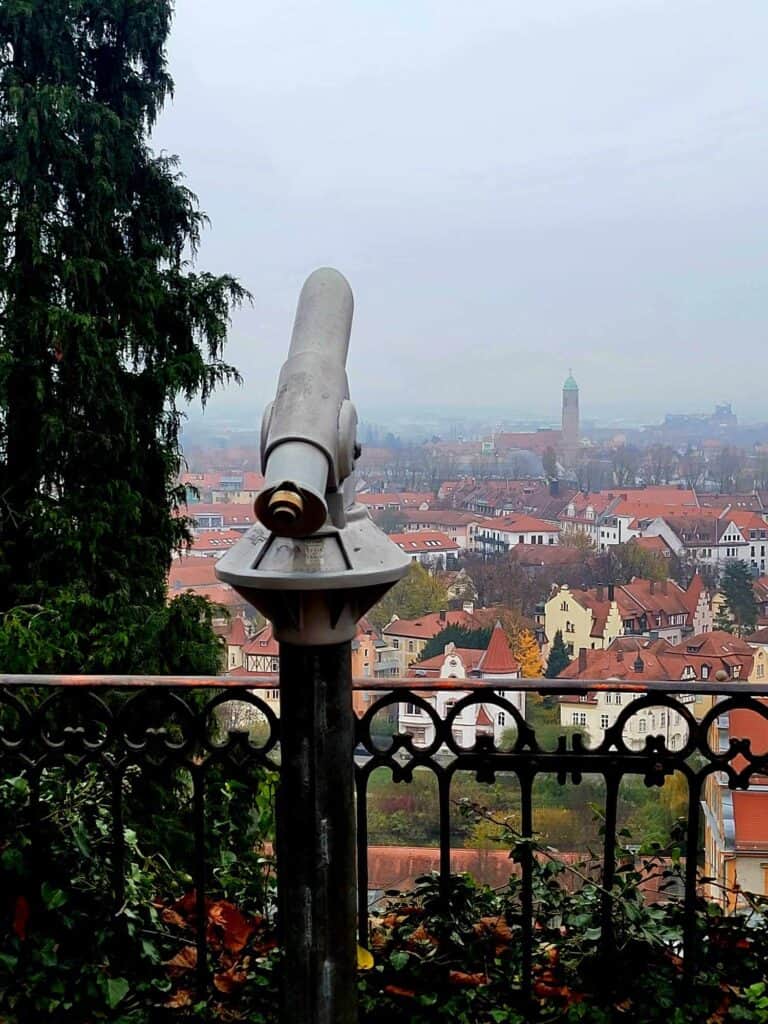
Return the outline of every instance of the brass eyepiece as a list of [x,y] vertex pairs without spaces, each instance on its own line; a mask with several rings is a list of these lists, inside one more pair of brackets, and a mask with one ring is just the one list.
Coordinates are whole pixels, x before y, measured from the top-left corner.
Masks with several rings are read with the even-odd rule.
[[283,489],[275,491],[268,501],[268,509],[270,514],[280,523],[287,526],[296,522],[304,511],[304,502],[302,496],[294,490]]

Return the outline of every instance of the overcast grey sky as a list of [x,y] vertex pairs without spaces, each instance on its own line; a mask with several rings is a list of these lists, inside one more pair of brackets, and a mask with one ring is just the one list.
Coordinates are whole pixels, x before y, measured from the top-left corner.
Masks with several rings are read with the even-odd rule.
[[382,420],[388,407],[494,407],[512,416],[557,415],[560,387],[570,365],[581,387],[582,414],[651,420],[667,409],[695,410],[729,398],[742,418],[768,418],[763,406],[767,388],[768,204],[768,2],[762,0],[337,0],[178,0],[169,53],[177,93],[154,131],[155,147],[180,154],[183,171],[212,221],[201,250],[200,268],[235,273],[255,295],[254,307],[235,316],[228,356],[246,376],[246,390],[213,403],[212,414],[252,407],[256,419],[273,392],[302,280],[317,265],[334,265],[349,277],[357,300],[349,370],[353,396],[363,417]]

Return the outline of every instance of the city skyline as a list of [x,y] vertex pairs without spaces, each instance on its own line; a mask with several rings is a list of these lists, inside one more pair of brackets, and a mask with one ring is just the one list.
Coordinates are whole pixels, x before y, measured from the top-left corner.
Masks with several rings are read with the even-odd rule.
[[298,291],[308,272],[320,265],[334,265],[349,278],[357,301],[349,368],[361,414],[374,418],[394,404],[510,410],[511,416],[557,418],[550,382],[573,366],[581,385],[585,416],[652,423],[669,410],[704,411],[730,399],[742,419],[759,419],[762,396],[744,369],[761,364],[766,334],[765,191],[768,145],[761,123],[768,90],[761,44],[768,29],[768,7],[751,0],[732,11],[695,0],[674,5],[636,0],[573,0],[556,6],[490,2],[480,20],[455,0],[386,5],[374,11],[346,3],[327,8],[224,0],[221,5],[178,5],[168,52],[177,92],[153,132],[156,149],[179,154],[185,177],[212,221],[202,240],[200,268],[235,273],[254,294],[254,306],[235,315],[228,355],[244,374],[247,391],[231,389],[211,406],[242,407],[259,416],[286,350]]

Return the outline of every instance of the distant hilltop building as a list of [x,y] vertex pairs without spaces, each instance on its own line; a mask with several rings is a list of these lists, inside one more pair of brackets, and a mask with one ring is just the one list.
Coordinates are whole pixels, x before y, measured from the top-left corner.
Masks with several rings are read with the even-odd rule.
[[736,427],[738,423],[737,416],[733,413],[731,403],[723,403],[716,406],[713,414],[667,414],[664,419],[663,428],[674,431],[707,428],[726,429]]
[[467,462],[479,459],[496,460],[497,468],[509,474],[511,465],[504,466],[502,460],[507,456],[507,462],[514,460],[515,475],[526,476],[541,476],[543,472],[542,459],[548,451],[554,451],[560,464],[568,470],[578,461],[580,446],[579,389],[571,371],[564,383],[562,393],[562,416],[561,429],[538,429],[534,431],[516,432],[501,431],[478,442],[445,443],[439,442],[432,445],[432,455],[449,454],[458,460],[463,455]]
[[562,394],[562,415],[561,452],[564,464],[568,467],[575,463],[579,451],[580,441],[579,400],[579,388],[570,370],[569,375],[564,383]]

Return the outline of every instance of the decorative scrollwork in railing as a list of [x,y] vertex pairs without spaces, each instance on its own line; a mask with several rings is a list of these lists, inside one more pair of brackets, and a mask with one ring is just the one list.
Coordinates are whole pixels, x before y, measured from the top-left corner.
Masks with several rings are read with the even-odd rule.
[[[616,874],[617,808],[621,779],[631,775],[654,787],[679,772],[687,787],[687,847],[685,851],[686,971],[695,963],[694,903],[697,897],[697,861],[702,797],[711,776],[730,789],[747,789],[757,777],[768,775],[768,750],[755,749],[750,734],[724,736],[724,717],[737,712],[763,726],[768,722],[768,690],[749,683],[578,684],[544,680],[522,680],[490,687],[471,680],[441,684],[457,697],[443,715],[434,698],[441,690],[440,680],[360,680],[355,688],[368,691],[369,703],[356,724],[355,776],[357,793],[359,915],[361,940],[367,936],[368,844],[367,796],[372,773],[384,768],[395,782],[412,783],[417,771],[431,772],[436,782],[439,823],[439,876],[446,890],[450,880],[452,784],[459,773],[471,774],[479,783],[494,783],[501,773],[514,776],[519,790],[521,832],[532,835],[535,779],[548,774],[562,785],[577,784],[588,774],[601,776],[605,784],[602,885],[608,892]],[[280,719],[265,691],[277,689],[276,680],[80,679],[5,677],[0,688],[0,778],[23,773],[30,779],[32,807],[43,773],[61,767],[71,776],[94,767],[103,773],[112,794],[111,865],[115,905],[121,907],[124,896],[124,781],[130,774],[178,769],[185,775],[195,864],[191,873],[201,921],[208,874],[206,859],[206,783],[211,771],[251,783],[257,772],[280,770]],[[590,744],[578,733],[545,744],[521,709],[515,692],[586,697],[609,690],[623,696],[621,710]],[[533,933],[531,870],[522,859],[522,921],[524,977],[530,974]],[[205,926],[198,922],[196,937],[198,984],[207,985]],[[420,737],[401,727],[398,707],[407,704],[423,723]],[[482,706],[486,710],[485,727],[476,731],[470,744],[460,731]],[[604,933],[611,933],[611,905],[604,901]],[[665,721],[667,728],[640,730],[639,722]],[[691,697],[713,701],[698,716]],[[377,726],[382,718],[396,721],[386,737]]]

